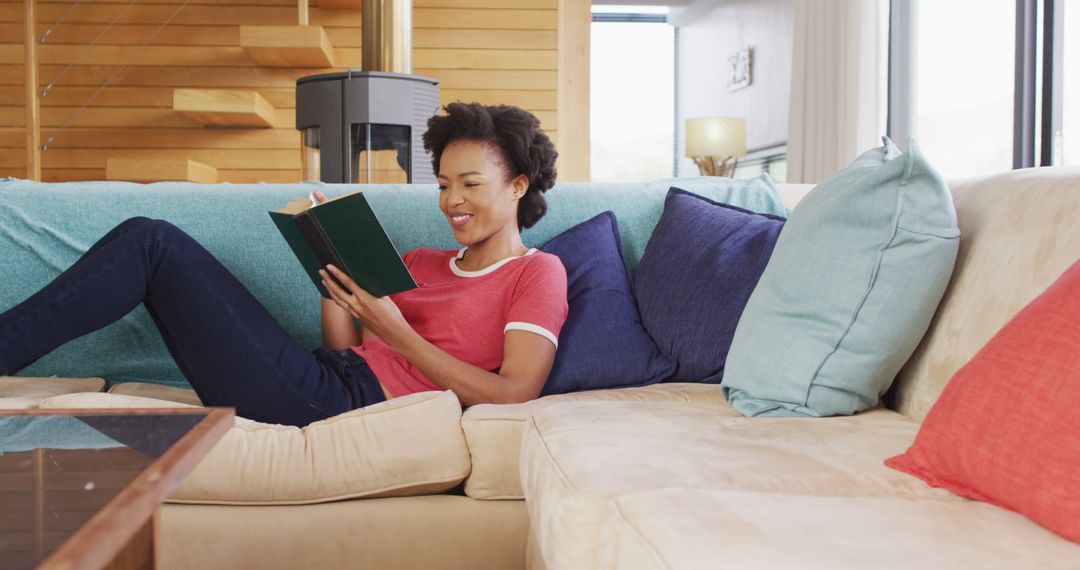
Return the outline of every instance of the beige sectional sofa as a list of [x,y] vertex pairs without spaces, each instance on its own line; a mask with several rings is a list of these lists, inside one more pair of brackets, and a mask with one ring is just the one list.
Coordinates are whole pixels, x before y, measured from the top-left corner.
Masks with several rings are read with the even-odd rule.
[[[1080,568],[1080,548],[1011,511],[961,498],[883,465],[884,459],[905,451],[947,381],[996,331],[1080,256],[1080,168],[1026,169],[952,184],[962,237],[955,274],[931,327],[881,407],[855,416],[818,419],[749,419],[729,408],[715,385],[674,384],[553,396],[520,405],[479,405],[462,412],[450,392],[414,395],[298,429],[240,421],[162,510],[166,568],[527,568]],[[186,391],[123,383],[104,395],[94,380],[38,382],[0,378],[0,405],[32,407],[191,405],[197,401]],[[794,205],[809,187],[781,186],[785,201]]]

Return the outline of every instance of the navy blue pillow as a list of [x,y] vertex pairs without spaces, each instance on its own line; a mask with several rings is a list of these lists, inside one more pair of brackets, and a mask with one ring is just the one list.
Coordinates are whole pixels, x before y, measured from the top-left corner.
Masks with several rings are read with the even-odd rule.
[[713,201],[674,187],[669,190],[661,219],[653,231],[635,275],[635,294],[644,326],[664,354],[676,362],[676,369],[669,381],[721,383],[725,362],[738,320],[769,259],[785,221],[783,217],[761,214]]
[[666,378],[674,369],[673,363],[660,352],[643,327],[632,294],[632,287],[622,254],[617,222],[613,212],[607,211],[569,229],[550,240],[538,249],[560,257],[566,270],[568,281],[568,316],[560,332],[559,345],[553,367],[541,395],[587,390],[654,384]]

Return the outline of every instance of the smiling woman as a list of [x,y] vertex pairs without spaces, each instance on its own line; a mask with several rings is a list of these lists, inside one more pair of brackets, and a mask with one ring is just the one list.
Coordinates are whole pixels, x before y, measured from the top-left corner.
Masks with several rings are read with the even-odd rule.
[[[528,191],[528,178],[520,174],[507,181],[505,162],[498,150],[489,143],[459,139],[448,145],[442,152],[442,168],[438,175],[440,194],[440,208],[449,219],[457,241],[463,244],[473,244],[486,236],[494,237],[475,245],[463,264],[476,267],[483,267],[511,255],[521,255],[524,250],[517,223],[513,223],[518,214],[520,200]],[[488,251],[485,260],[481,249],[486,245],[488,250],[497,245],[504,251]]]
[[[516,107],[457,103],[447,105],[446,115],[433,117],[423,139],[439,181],[439,206],[462,248],[458,250],[416,249],[403,257],[420,288],[377,300],[361,291],[348,296],[330,280],[324,280],[335,299],[323,301],[324,342],[331,347],[350,350],[369,367],[370,375],[390,398],[427,390],[452,389],[464,404],[520,402],[538,397],[553,363],[559,332],[567,314],[566,275],[558,257],[525,247],[519,231],[533,226],[548,210],[543,194],[554,185],[556,150],[534,116]],[[354,317],[364,326],[359,334],[353,325]]]
[[541,193],[553,186],[555,150],[533,116],[517,108],[450,104],[446,116],[432,118],[424,145],[433,153],[441,187],[438,201],[462,248],[448,251],[420,248],[403,257],[420,286],[403,294],[373,298],[332,266],[326,267],[353,293],[348,293],[322,274],[334,301],[323,300],[323,345],[311,350],[298,344],[225,266],[187,233],[163,220],[134,217],[113,228],[61,275],[26,300],[0,314],[0,375],[14,374],[68,341],[108,326],[141,304],[146,306],[174,360],[205,405],[235,407],[238,416],[258,421],[301,426],[394,397],[429,390],[452,390],[463,404],[519,402],[538,397],[552,366],[561,328],[567,314],[566,273],[558,257],[523,247],[519,230],[536,222],[547,211]]

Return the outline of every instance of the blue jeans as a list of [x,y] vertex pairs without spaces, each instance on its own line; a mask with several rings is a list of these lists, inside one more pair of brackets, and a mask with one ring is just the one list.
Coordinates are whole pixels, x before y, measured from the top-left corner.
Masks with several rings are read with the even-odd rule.
[[237,415],[259,421],[300,426],[386,399],[367,363],[351,350],[332,350],[322,346],[310,351],[297,343],[258,301],[215,257],[182,230],[164,221],[138,217],[124,221],[94,244],[80,259],[43,289],[0,316],[0,375],[15,373],[67,342],[115,322],[143,302],[149,312],[175,362],[205,405],[235,407]]

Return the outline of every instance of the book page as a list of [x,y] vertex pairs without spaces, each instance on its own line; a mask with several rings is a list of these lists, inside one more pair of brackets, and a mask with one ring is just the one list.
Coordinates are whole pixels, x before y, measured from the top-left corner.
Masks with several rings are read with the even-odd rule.
[[274,211],[274,212],[283,214],[296,215],[312,207],[310,201],[306,198],[300,198],[288,202],[285,207]]
[[282,208],[274,211],[274,212],[283,214],[296,215],[310,208],[317,207],[361,192],[357,191],[348,193],[332,198],[315,206],[311,206],[311,201],[307,198],[300,198],[290,201]]

